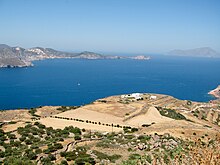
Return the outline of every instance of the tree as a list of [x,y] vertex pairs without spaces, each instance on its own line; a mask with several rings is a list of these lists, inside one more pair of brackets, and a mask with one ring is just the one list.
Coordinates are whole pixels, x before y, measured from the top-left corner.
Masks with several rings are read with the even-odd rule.
[[81,140],[81,136],[79,135],[75,135],[74,138],[76,140]]
[[60,164],[61,165],[68,165],[67,161],[66,160],[62,160]]

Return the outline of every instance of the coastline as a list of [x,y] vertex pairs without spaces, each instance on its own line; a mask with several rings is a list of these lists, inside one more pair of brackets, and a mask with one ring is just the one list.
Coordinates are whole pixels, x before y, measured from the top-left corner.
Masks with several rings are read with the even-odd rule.
[[218,99],[220,99],[220,85],[218,85],[218,87],[213,90],[212,90],[209,92],[207,93],[213,96]]

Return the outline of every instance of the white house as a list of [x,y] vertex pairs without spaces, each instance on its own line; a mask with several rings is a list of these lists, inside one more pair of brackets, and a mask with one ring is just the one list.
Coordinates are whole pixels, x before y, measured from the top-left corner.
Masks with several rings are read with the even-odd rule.
[[152,96],[154,95],[150,96],[150,99],[157,99],[157,96]]
[[142,94],[140,93],[133,93],[131,94],[125,95],[121,95],[121,97],[122,99],[127,98],[133,98],[137,100],[137,99],[141,99],[142,98]]

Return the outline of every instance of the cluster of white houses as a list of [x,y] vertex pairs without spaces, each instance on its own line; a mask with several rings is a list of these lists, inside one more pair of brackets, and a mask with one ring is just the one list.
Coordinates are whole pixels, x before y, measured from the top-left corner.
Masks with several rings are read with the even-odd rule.
[[[143,99],[143,94],[141,93],[131,93],[133,94],[121,95],[121,99],[126,99],[124,98],[130,99],[134,99],[138,100]],[[157,96],[152,95],[151,94],[150,99],[157,99]]]

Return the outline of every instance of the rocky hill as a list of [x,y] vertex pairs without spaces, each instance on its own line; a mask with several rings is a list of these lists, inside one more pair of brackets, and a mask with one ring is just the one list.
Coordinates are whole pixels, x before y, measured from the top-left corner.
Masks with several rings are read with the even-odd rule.
[[92,52],[85,51],[80,53],[73,53],[61,51],[59,51],[49,48],[36,47],[32,48],[26,49],[19,47],[11,47],[7,45],[3,44],[0,44],[0,67],[22,67],[33,66],[32,61],[39,60],[49,59],[62,58],[70,58],[87,59],[91,60],[100,59],[130,59],[147,60],[150,58],[146,56],[136,57],[138,58],[133,57],[129,57],[111,56],[107,56]]
[[18,48],[13,48],[3,44],[1,44],[0,47],[0,67],[22,67],[31,66],[32,64],[31,62],[27,60],[25,56],[23,56],[23,53],[24,49]]
[[168,54],[169,55],[185,56],[200,57],[220,57],[220,53],[219,53],[212,49],[208,47],[203,47],[201,48],[192,49],[184,50],[178,50],[180,49],[170,51]]

